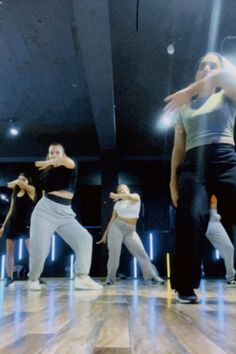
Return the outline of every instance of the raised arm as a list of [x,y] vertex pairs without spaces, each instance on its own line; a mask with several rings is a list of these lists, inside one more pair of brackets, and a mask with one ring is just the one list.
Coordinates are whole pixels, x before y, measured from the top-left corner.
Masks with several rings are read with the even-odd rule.
[[64,166],[69,169],[74,169],[75,167],[75,162],[70,158],[66,156],[61,156],[63,157],[57,157],[49,160],[41,161],[37,161],[35,162],[35,166],[40,170],[46,169],[47,167],[51,166],[55,167]]
[[97,244],[104,243],[104,245],[107,241],[107,237],[111,226],[111,224],[117,217],[117,214],[115,210],[113,210],[112,216],[104,233],[101,239],[101,241],[100,239],[97,243],[96,241]]
[[206,93],[211,92],[218,87],[222,88],[225,92],[225,95],[236,101],[236,68],[232,64],[231,69],[220,69],[214,70],[205,77],[193,83],[187,87],[165,98],[164,100],[167,104],[164,109],[166,111],[173,111],[185,104],[188,104],[192,97],[204,92]]
[[116,201],[120,199],[125,200],[131,200],[129,201],[136,202],[140,200],[140,199],[139,195],[136,193],[124,193],[126,194],[122,193],[118,194],[119,193],[113,193],[111,192],[109,196],[112,200]]
[[185,155],[185,146],[186,134],[184,128],[182,124],[177,124],[175,128],[175,132],[174,145],[172,152],[171,163],[171,173],[170,186],[170,190],[172,202],[175,207],[177,207],[179,194],[178,196],[177,170],[178,166],[183,162]]
[[35,187],[19,179],[15,179],[17,180],[12,181],[7,184],[9,186],[7,187],[13,189],[17,186],[18,186],[22,189],[26,191],[30,198],[33,200],[35,199]]

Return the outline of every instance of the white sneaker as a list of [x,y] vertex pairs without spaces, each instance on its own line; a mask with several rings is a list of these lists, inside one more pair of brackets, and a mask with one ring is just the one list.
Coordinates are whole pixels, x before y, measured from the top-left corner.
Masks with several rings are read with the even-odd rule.
[[227,286],[230,287],[236,287],[236,280],[231,280],[233,281],[227,281]]
[[74,280],[74,288],[79,290],[100,290],[104,287],[102,285],[95,282],[90,276],[80,277],[76,276]]
[[39,281],[40,280],[34,281],[30,281],[29,279],[28,284],[28,289],[32,291],[38,291],[42,290],[42,287]]
[[159,276],[157,277],[158,276],[154,277],[153,276],[152,282],[153,280],[153,284],[161,285],[165,284],[165,280]]

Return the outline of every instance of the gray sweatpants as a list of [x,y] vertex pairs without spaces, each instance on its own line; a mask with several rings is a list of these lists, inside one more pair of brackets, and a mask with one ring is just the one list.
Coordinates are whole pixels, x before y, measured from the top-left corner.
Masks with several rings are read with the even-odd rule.
[[136,257],[141,269],[144,279],[150,279],[155,278],[155,273],[151,262],[144,248],[140,238],[136,232],[136,227],[121,220],[115,219],[112,223],[108,235],[108,246],[109,256],[107,266],[107,271],[108,273],[107,278],[114,282],[116,279],[116,273],[119,266],[122,242],[127,248],[132,255]]
[[234,261],[234,247],[230,240],[228,235],[220,221],[221,217],[214,209],[210,209],[210,218],[207,229],[206,236],[213,246],[218,250],[220,255],[224,260],[226,271],[226,281],[230,281],[234,280],[235,276]]
[[90,270],[92,251],[92,237],[85,228],[83,228],[75,218],[75,214],[69,205],[63,205],[53,201],[45,197],[42,197],[36,206],[31,216],[30,235],[30,255],[29,266],[30,270],[29,275],[29,280],[38,280],[43,270],[45,261],[49,253],[51,240],[52,236],[55,231],[67,242],[76,254],[75,272],[79,274],[88,274]]

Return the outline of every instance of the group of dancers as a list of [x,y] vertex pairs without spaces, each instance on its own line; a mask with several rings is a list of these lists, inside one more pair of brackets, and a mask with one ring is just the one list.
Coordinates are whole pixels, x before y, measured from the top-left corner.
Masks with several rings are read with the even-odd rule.
[[[172,202],[176,210],[176,250],[171,275],[171,287],[177,291],[177,301],[190,304],[200,302],[194,290],[199,287],[201,276],[201,259],[203,240],[206,236],[219,251],[225,262],[227,286],[236,286],[234,263],[234,248],[226,231],[236,222],[236,158],[234,136],[234,128],[236,109],[236,68],[218,53],[208,53],[199,61],[194,82],[187,87],[167,97],[165,111],[176,113],[175,136],[171,162],[171,174],[170,189]],[[89,275],[92,253],[92,238],[88,231],[79,224],[71,207],[77,172],[76,163],[67,156],[62,145],[57,143],[50,145],[46,161],[37,161],[35,165],[41,172],[40,183],[44,194],[34,208],[35,189],[27,175],[20,174],[17,180],[8,183],[8,187],[13,189],[10,209],[0,231],[1,235],[6,233],[7,243],[7,286],[13,283],[13,258],[14,240],[24,229],[27,238],[30,231],[30,242],[25,240],[30,253],[29,270],[29,290],[41,290],[40,279],[49,250],[51,237],[55,231],[70,245],[76,255],[74,286],[78,289],[101,289],[102,285],[91,279]],[[126,246],[132,255],[136,257],[141,268],[144,279],[149,279],[158,284],[165,282],[152,264],[136,231],[136,226],[140,209],[140,198],[138,194],[130,192],[129,187],[123,184],[118,186],[115,193],[111,192],[109,197],[115,202],[111,219],[99,243],[107,243],[109,252],[106,285],[114,285],[119,264],[122,242]],[[220,212],[222,219],[217,211],[217,199],[221,207]]]
[[[91,279],[89,275],[92,255],[92,237],[86,229],[76,220],[75,215],[71,207],[71,202],[75,188],[77,173],[77,167],[75,162],[65,154],[64,148],[61,144],[55,143],[50,145],[46,161],[36,161],[35,166],[41,171],[40,180],[40,185],[43,191],[43,195],[34,208],[35,196],[35,189],[30,178],[22,173],[13,181],[8,183],[8,187],[13,189],[10,208],[0,231],[1,235],[5,234],[7,241],[7,276],[6,287],[14,284],[13,274],[14,266],[14,242],[20,237],[24,236],[29,252],[29,290],[41,290],[43,281],[39,278],[44,268],[44,264],[50,250],[51,239],[54,232],[58,233],[71,247],[76,254],[74,285],[75,289],[101,289],[102,285]],[[127,185],[119,185],[116,193],[111,193],[109,197],[116,201],[112,218],[102,238],[98,243],[105,242],[109,232],[108,246],[109,250],[108,271],[106,285],[110,285],[115,282],[118,269],[122,243],[124,243],[140,265],[144,279],[148,279],[156,283],[164,283],[157,270],[151,262],[135,229],[140,209],[140,197],[136,194],[131,194]]]

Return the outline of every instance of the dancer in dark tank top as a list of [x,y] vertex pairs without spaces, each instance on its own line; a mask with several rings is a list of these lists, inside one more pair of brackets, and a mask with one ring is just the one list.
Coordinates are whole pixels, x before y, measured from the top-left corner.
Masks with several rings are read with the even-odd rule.
[[17,179],[8,183],[8,188],[11,188],[13,190],[11,198],[11,202],[9,210],[0,230],[0,237],[4,236],[6,237],[7,253],[6,252],[7,260],[7,277],[6,286],[10,286],[15,283],[13,279],[14,263],[14,251],[15,241],[22,237],[25,241],[26,246],[29,251],[29,235],[30,219],[32,211],[34,206],[35,198],[35,188],[33,185],[31,178],[24,173],[20,173]]

